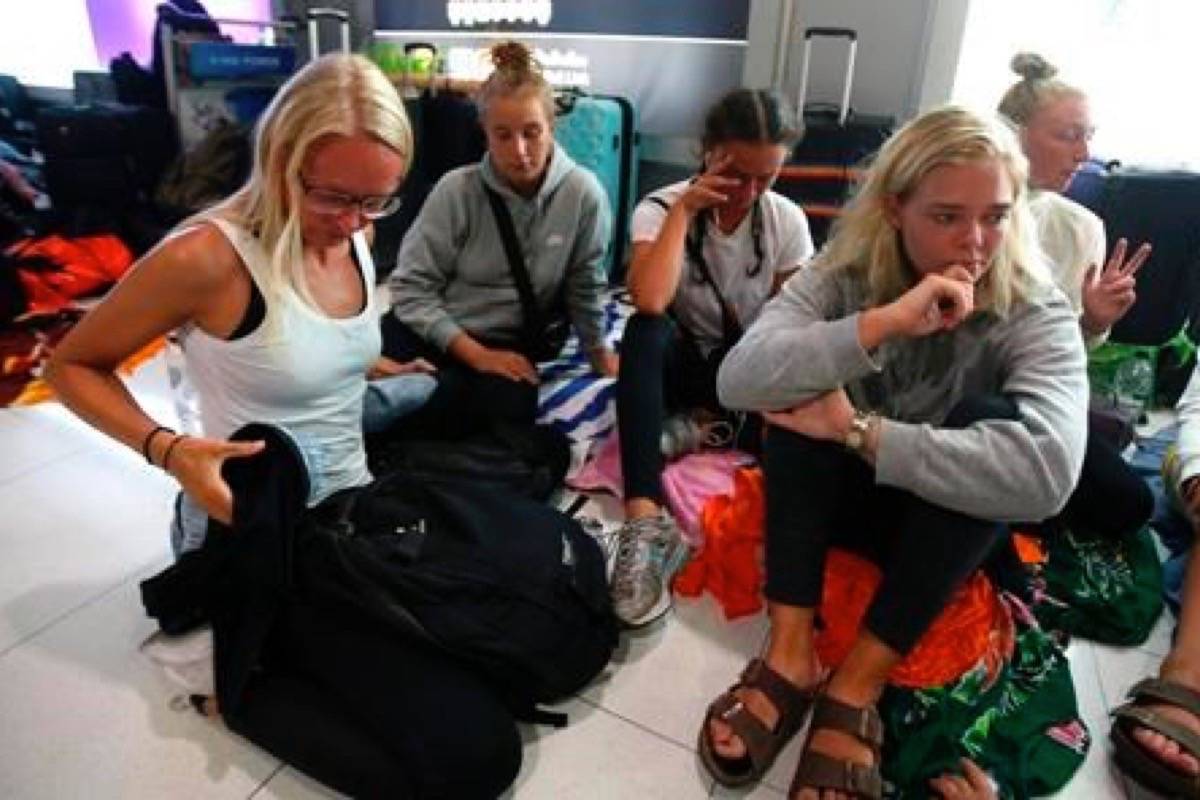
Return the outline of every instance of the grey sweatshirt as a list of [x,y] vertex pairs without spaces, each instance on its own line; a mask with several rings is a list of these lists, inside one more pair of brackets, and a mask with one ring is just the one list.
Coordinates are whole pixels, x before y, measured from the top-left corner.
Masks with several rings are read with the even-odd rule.
[[543,309],[552,308],[561,286],[568,314],[587,351],[603,345],[603,295],[607,282],[603,264],[612,224],[604,191],[593,174],[578,165],[556,144],[546,177],[536,196],[527,199],[515,194],[496,174],[486,153],[480,164],[463,167],[446,174],[435,186],[402,243],[396,268],[389,278],[390,299],[396,316],[433,345],[444,350],[460,331],[493,339],[518,341],[522,330],[523,316],[520,300],[483,185],[484,181],[503,197],[511,214],[537,300]]
[[[1002,521],[1037,521],[1054,515],[1065,504],[1078,479],[1085,447],[1088,394],[1084,349],[1076,315],[1061,290],[1047,286],[1040,300],[1016,305],[1005,319],[980,311],[955,329],[916,339],[895,339],[868,353],[859,343],[856,317],[865,304],[865,285],[848,271],[806,267],[792,277],[725,359],[717,377],[719,397],[725,407],[758,410],[788,409],[815,395],[844,385],[854,406],[882,414],[876,461],[876,483],[905,489],[935,504],[983,519]],[[1021,420],[987,420],[961,430],[938,427],[963,397],[1004,393],[1018,404]]]

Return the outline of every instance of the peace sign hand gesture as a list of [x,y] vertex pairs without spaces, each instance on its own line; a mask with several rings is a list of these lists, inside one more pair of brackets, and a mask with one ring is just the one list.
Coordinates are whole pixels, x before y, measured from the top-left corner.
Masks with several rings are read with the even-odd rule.
[[1107,263],[1099,274],[1097,265],[1091,265],[1085,274],[1081,295],[1083,308],[1082,325],[1089,334],[1099,334],[1108,330],[1123,317],[1136,300],[1136,274],[1151,254],[1151,244],[1144,243],[1126,260],[1128,241],[1123,238],[1117,242]]

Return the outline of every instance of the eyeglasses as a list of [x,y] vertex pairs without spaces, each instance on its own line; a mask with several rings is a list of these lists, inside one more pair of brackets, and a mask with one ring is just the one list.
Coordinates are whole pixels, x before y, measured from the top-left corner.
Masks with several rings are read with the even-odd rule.
[[1074,144],[1091,141],[1095,133],[1095,128],[1075,125],[1058,128],[1052,131],[1051,135],[1056,139],[1064,143]]
[[304,176],[300,174],[299,182],[311,206],[312,210],[319,214],[338,215],[348,212],[359,212],[366,218],[372,220],[383,218],[396,212],[402,206],[402,198],[398,195],[354,196],[314,186],[308,183]]

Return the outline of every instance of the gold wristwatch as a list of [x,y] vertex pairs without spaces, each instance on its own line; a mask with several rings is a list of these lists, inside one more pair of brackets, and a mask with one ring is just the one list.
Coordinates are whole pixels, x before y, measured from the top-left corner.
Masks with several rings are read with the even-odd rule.
[[844,442],[846,447],[857,452],[862,452],[866,446],[868,433],[874,414],[856,409],[850,423],[850,428],[846,435]]

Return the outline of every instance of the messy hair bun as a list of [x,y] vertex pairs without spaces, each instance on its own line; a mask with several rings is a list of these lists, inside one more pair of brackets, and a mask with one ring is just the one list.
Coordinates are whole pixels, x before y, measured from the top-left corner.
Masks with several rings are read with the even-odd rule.
[[1065,96],[1085,96],[1081,90],[1055,77],[1058,72],[1057,68],[1040,55],[1030,52],[1021,52],[1011,59],[1010,68],[1022,78],[1011,86],[1002,98],[998,106],[999,114],[1017,127],[1024,126],[1046,102]]
[[521,73],[535,71],[540,72],[540,66],[533,57],[528,47],[522,43],[510,40],[494,44],[489,50],[489,56],[495,70]]
[[493,65],[493,71],[480,87],[476,100],[481,116],[486,118],[489,103],[497,97],[505,97],[526,91],[535,92],[542,101],[548,121],[552,125],[555,117],[553,91],[543,75],[540,66],[529,47],[522,43],[509,40],[496,43],[489,48],[488,55]]
[[1014,56],[1010,64],[1012,70],[1026,80],[1043,80],[1051,78],[1057,74],[1059,70],[1040,55],[1030,52],[1022,52]]

